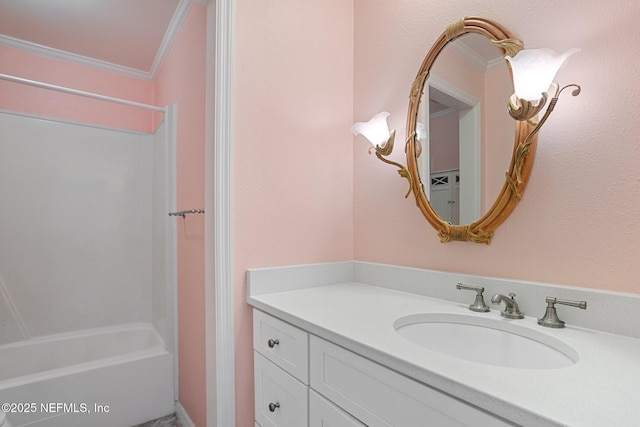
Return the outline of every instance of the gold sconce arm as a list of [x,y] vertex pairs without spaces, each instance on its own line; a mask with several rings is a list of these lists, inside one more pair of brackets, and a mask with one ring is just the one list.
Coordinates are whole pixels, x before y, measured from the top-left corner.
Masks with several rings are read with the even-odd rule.
[[[517,98],[515,94],[509,99],[508,110],[510,115],[516,120],[520,121],[527,120],[531,121],[544,107],[548,99],[548,95],[545,91],[539,100],[535,102],[528,101]],[[570,87],[574,87],[575,88],[572,93],[573,96],[577,96],[581,92],[581,87],[576,84],[567,85],[561,88],[556,83],[552,83],[552,87],[555,87],[556,91],[553,97],[549,103],[548,107],[543,117],[538,124],[543,124],[554,108],[562,91]]]
[[389,135],[389,139],[381,145],[371,146],[368,151],[370,155],[372,150],[374,150],[376,155],[382,162],[398,167],[398,174],[409,182],[409,189],[405,196],[406,199],[412,193],[412,185],[411,176],[409,172],[406,167],[397,162],[392,161],[385,158],[387,156],[391,154],[393,150],[395,135],[396,131],[392,130]]
[[[512,180],[507,172],[507,182],[518,199],[522,196],[515,190],[522,185],[522,169],[525,158],[529,152],[531,142],[533,138],[544,124],[554,109],[560,95],[567,88],[573,87],[572,96],[576,96],[580,94],[581,90],[580,86],[576,84],[567,85],[561,88],[555,83],[551,84],[555,89],[555,93],[550,101],[546,110],[543,116],[536,124],[533,119],[544,106],[548,97],[547,93],[543,93],[542,97],[535,106],[531,106],[529,101],[517,100],[521,107],[515,107],[510,99],[509,105],[509,112],[514,119],[521,121],[527,120],[531,125],[535,126],[528,135],[524,141],[518,144],[515,151],[515,161],[516,183]],[[531,109],[529,113],[523,114],[527,109]],[[536,110],[534,114],[530,112]]]
[[[516,199],[520,200],[522,195],[521,188],[523,183],[522,170],[525,158],[529,152],[533,139],[553,111],[560,95],[566,88],[573,87],[573,96],[577,96],[581,90],[580,85],[572,84],[560,88],[553,80],[556,74],[570,56],[576,53],[580,49],[571,49],[562,54],[558,54],[550,49],[533,49],[531,50],[523,50],[512,56],[506,55],[505,59],[511,64],[515,93],[509,99],[508,112],[514,119],[521,122],[525,121],[533,127],[525,139],[515,147],[514,154],[515,177],[507,171],[507,183]],[[555,92],[548,104],[548,88],[554,88]],[[540,120],[536,122],[535,119],[546,106],[546,110]]]
[[372,144],[368,151],[370,155],[373,149],[377,157],[383,162],[397,167],[399,175],[404,178],[409,182],[409,189],[405,197],[406,199],[412,191],[412,182],[410,173],[407,168],[399,163],[384,158],[391,154],[393,150],[396,130],[389,130],[386,120],[389,115],[387,111],[383,111],[374,115],[368,122],[360,122],[354,123],[351,129],[354,135],[363,135]]
[[508,107],[508,111],[512,118],[519,121],[528,120],[534,118],[544,107],[548,99],[548,95],[545,91],[542,95],[542,98],[535,102],[528,101],[518,98],[514,93],[509,100]]

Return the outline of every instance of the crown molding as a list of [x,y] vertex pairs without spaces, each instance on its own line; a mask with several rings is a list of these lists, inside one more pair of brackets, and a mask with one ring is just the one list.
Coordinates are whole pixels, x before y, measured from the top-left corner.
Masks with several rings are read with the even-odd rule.
[[506,66],[508,62],[503,58],[505,57],[501,57],[492,60],[487,63],[487,70],[488,70],[499,67]]
[[502,56],[488,61],[472,49],[463,41],[457,40],[457,42],[448,44],[452,49],[465,59],[469,63],[483,72],[487,71],[494,68],[506,65],[506,61]]
[[121,74],[126,76],[150,81],[154,80],[184,20],[192,5],[192,0],[181,0],[176,9],[152,64],[151,69],[146,71],[132,68],[93,58],[68,52],[19,39],[0,34],[0,45],[14,49],[42,56],[100,69],[106,71]]
[[472,65],[484,72],[487,68],[487,61],[480,55],[470,48],[463,42],[457,39],[457,42],[447,44],[450,47]]
[[151,68],[149,72],[150,80],[154,80],[175,39],[175,38],[185,19],[192,5],[192,0],[181,0],[174,14],[152,64]]
[[443,110],[435,113],[430,113],[429,116],[430,119],[434,119],[448,115],[453,113],[457,113],[459,110],[450,107],[448,108]]
[[83,65],[101,69],[107,71],[122,74],[140,79],[152,80],[151,73],[143,71],[80,55],[26,41],[0,34],[0,45],[33,54]]

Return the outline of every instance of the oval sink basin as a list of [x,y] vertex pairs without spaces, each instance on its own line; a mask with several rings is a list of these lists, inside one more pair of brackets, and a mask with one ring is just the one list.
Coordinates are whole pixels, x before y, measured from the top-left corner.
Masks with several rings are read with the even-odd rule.
[[551,369],[567,367],[578,361],[578,353],[565,343],[546,334],[518,326],[511,321],[441,313],[443,314],[421,314],[404,317],[394,323],[395,330],[403,337],[421,346],[433,351],[457,358],[478,363],[511,368],[530,369]]

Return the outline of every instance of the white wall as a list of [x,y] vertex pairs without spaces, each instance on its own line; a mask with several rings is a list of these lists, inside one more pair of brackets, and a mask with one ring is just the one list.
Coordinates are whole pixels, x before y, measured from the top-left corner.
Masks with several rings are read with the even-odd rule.
[[155,328],[163,338],[170,352],[174,347],[177,332],[175,319],[177,309],[176,302],[177,295],[176,282],[176,223],[180,223],[181,218],[169,216],[168,213],[176,210],[176,171],[175,122],[176,110],[175,106],[169,108],[153,136],[153,177],[151,222],[152,232],[151,238],[152,268],[151,302],[152,306],[152,322]]
[[151,322],[152,314],[152,226],[153,136],[27,117],[13,114],[0,113],[0,278],[0,344],[26,338],[82,329],[132,322]]
[[165,338],[169,327],[167,313],[167,293],[165,287],[160,285],[168,280],[165,262],[166,256],[163,246],[165,240],[168,236],[165,224],[168,214],[166,210],[166,185],[163,179],[166,172],[166,153],[164,149],[164,143],[166,139],[166,120],[159,127],[154,135],[153,164],[153,192],[152,203],[153,207],[152,224],[152,282],[159,286],[152,286],[152,321],[157,331]]

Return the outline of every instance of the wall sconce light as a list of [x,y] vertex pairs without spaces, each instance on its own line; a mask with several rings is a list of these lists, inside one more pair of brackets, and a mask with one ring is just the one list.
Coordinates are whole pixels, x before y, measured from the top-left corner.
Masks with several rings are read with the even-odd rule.
[[[528,50],[522,50],[512,57],[504,56],[511,65],[513,76],[515,93],[511,96],[508,106],[509,113],[515,120],[522,121],[526,120],[534,127],[524,141],[518,145],[515,151],[516,171],[516,181],[518,185],[522,184],[521,171],[525,156],[528,154],[533,136],[537,133],[554,109],[560,95],[565,88],[573,87],[572,95],[577,96],[581,90],[580,86],[576,84],[570,84],[561,88],[553,80],[568,58],[580,49],[572,49],[562,54],[558,54],[550,49],[532,49]],[[542,118],[537,123],[533,120],[537,115],[547,104],[548,95],[547,91],[552,87],[555,91]],[[507,175],[507,180],[513,188],[516,188],[514,181]]]
[[572,49],[562,54],[558,54],[550,49],[526,49],[517,53],[514,57],[506,56],[506,60],[510,63],[513,72],[514,88],[515,92],[509,101],[509,114],[515,119],[520,121],[533,119],[546,105],[548,97],[547,91],[553,86],[555,93],[541,122],[542,124],[554,108],[560,93],[568,87],[574,87],[573,96],[577,96],[580,92],[580,86],[573,84],[560,88],[553,80],[568,58],[580,49]]
[[399,168],[398,172],[400,176],[407,179],[409,183],[409,189],[405,197],[406,199],[412,191],[412,184],[409,171],[405,167],[398,163],[384,158],[391,154],[393,150],[395,134],[395,130],[390,131],[387,122],[387,117],[391,114],[385,111],[374,115],[368,122],[357,122],[352,125],[351,130],[355,136],[362,135],[372,144],[368,151],[371,155],[371,150],[375,150],[376,156],[385,163],[390,164]]
[[[581,90],[580,85],[572,84],[560,88],[553,80],[568,58],[580,49],[572,49],[562,54],[558,54],[550,49],[521,50],[513,56],[504,56],[511,65],[513,76],[515,93],[511,97],[508,104],[508,113],[517,121],[527,121],[534,127],[524,141],[519,143],[515,150],[516,174],[517,186],[507,171],[507,180],[514,189],[522,184],[521,170],[524,160],[529,151],[533,137],[539,130],[553,110],[562,91],[570,87],[574,88],[572,95],[577,96]],[[409,189],[405,198],[413,191],[413,185],[411,175],[405,166],[385,158],[392,153],[395,135],[395,130],[388,130],[387,117],[391,114],[385,111],[375,114],[368,122],[357,122],[352,125],[351,130],[354,135],[363,135],[371,144],[369,155],[373,149],[377,157],[385,163],[398,167],[398,174],[409,182]],[[426,129],[418,122],[416,129],[418,141],[426,137]],[[547,109],[541,119],[537,123],[533,120],[546,105]],[[547,104],[549,88],[555,90],[552,100]],[[420,155],[421,145],[417,145],[416,155]]]

